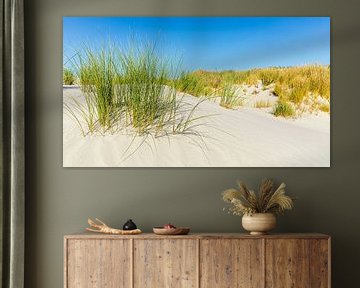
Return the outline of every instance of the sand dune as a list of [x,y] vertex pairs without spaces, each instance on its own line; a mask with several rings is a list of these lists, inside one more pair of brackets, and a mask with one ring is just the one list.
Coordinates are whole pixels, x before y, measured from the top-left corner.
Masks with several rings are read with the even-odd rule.
[[[298,119],[291,119],[277,118],[270,114],[268,109],[257,109],[248,104],[235,110],[225,109],[213,101],[205,101],[199,107],[196,115],[215,115],[201,120],[201,125],[195,128],[203,137],[192,135],[176,135],[158,138],[133,136],[124,130],[113,134],[82,136],[78,127],[70,117],[65,112],[63,119],[63,167],[70,167],[330,167],[330,119],[329,114],[311,115]],[[64,101],[68,102],[71,97],[83,98],[80,89],[76,87],[64,87],[63,92]],[[187,94],[183,99],[190,103],[197,103],[198,99]]]

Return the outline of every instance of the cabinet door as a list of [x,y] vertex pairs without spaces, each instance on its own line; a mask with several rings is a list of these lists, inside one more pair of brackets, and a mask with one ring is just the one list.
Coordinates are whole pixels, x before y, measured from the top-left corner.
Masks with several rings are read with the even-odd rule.
[[204,239],[200,241],[200,287],[206,288],[210,287],[215,288],[258,288],[263,287],[264,283],[263,242],[259,239]]
[[197,287],[197,277],[198,273],[197,264],[197,245],[198,241],[194,239],[140,239],[134,241],[134,288],[158,288],[162,287],[171,288],[177,287],[182,288],[188,288]]
[[[310,259],[310,249],[312,240],[308,239],[266,239],[266,288],[286,288],[290,287],[297,288],[311,287],[310,284],[311,283],[310,270],[312,269]],[[319,256],[318,251],[314,252]]]
[[326,288],[330,287],[330,281],[331,283],[330,274],[330,264],[331,266],[330,259],[330,240],[326,239],[312,239],[310,243],[310,288]]
[[131,249],[130,240],[118,240],[98,239],[100,240],[90,239],[80,240],[74,239],[68,239],[66,252],[67,254],[67,267],[65,281],[65,287],[70,288],[127,288],[131,287]]

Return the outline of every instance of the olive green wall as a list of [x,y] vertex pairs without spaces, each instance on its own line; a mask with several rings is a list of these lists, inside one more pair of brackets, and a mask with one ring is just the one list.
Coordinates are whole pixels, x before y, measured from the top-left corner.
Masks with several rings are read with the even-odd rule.
[[[179,225],[190,225],[194,231],[229,232],[240,231],[240,219],[222,211],[223,205],[220,199],[220,192],[233,185],[236,178],[240,178],[254,186],[265,176],[288,183],[288,192],[299,197],[295,210],[280,219],[278,232],[323,232],[333,235],[333,287],[358,287],[359,280],[360,239],[359,218],[360,186],[359,182],[360,146],[359,124],[360,120],[359,70],[360,64],[360,24],[359,17],[360,5],[357,1],[315,0],[290,1],[286,0],[201,0],[61,0],[35,0],[26,2],[26,99],[27,103],[26,168],[26,222],[26,287],[43,288],[62,288],[63,234],[81,231],[85,227],[88,216],[98,217],[115,226],[120,226],[128,218],[132,218],[146,232],[154,225],[170,222]],[[195,169],[98,169],[62,168],[62,17],[72,15],[243,15],[332,16],[332,155],[331,168],[325,169],[302,168],[294,169],[257,168]]]

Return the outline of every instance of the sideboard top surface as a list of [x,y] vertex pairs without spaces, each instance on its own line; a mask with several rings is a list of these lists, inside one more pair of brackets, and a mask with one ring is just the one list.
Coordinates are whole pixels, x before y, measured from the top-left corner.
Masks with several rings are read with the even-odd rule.
[[328,235],[317,233],[298,233],[276,234],[256,235],[252,235],[244,233],[191,233],[187,235],[157,235],[153,233],[144,233],[136,235],[115,235],[96,233],[91,233],[86,232],[82,233],[78,233],[66,235],[63,237],[66,239],[165,239],[163,238],[170,239],[172,238],[177,239],[209,239],[213,238],[220,239],[328,239],[331,237]]

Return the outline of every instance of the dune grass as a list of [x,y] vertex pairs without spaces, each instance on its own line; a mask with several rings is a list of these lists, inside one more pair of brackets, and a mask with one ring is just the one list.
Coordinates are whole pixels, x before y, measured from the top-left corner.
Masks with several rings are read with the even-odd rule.
[[175,83],[175,87],[178,91],[185,92],[193,96],[199,96],[206,95],[206,92],[205,85],[200,77],[198,77],[192,73],[188,73],[182,72],[184,73],[181,73],[179,78],[173,83]]
[[273,110],[273,114],[276,116],[281,116],[286,118],[295,116],[295,111],[290,103],[282,101],[280,101],[274,106]]
[[[233,84],[233,73],[226,73],[222,76],[218,73],[209,73],[205,71],[197,71],[193,73],[182,73],[175,83],[176,90],[187,93],[193,96],[204,96],[208,98],[218,98],[221,100],[219,102],[221,106],[230,109],[237,107],[242,105],[242,99],[238,95],[236,90]],[[221,77],[227,80],[226,81],[222,81]]]
[[63,71],[63,84],[66,85],[74,85],[76,80],[75,73],[74,75],[73,71],[67,68],[64,68]]
[[237,94],[237,92],[233,85],[229,84],[225,84],[219,91],[220,103],[221,106],[226,108],[230,109],[238,107],[242,105],[242,99]]
[[[317,111],[330,112],[330,86],[330,66],[308,65],[296,67],[275,67],[242,71],[211,71],[199,70],[192,72],[174,72],[172,67],[177,67],[172,60],[161,58],[154,43],[130,41],[128,46],[121,47],[113,43],[108,44],[99,49],[94,49],[89,46],[84,45],[78,53],[74,64],[76,77],[72,71],[64,68],[64,83],[79,83],[85,96],[85,105],[74,99],[76,109],[80,114],[82,119],[75,119],[78,124],[86,122],[87,129],[81,128],[92,133],[99,131],[105,132],[120,127],[131,127],[139,134],[151,133],[158,135],[169,133],[183,133],[185,128],[192,126],[185,122],[193,123],[194,119],[188,119],[187,114],[194,115],[192,108],[184,104],[178,92],[183,92],[199,98],[201,102],[205,99],[218,98],[221,106],[225,108],[232,109],[242,105],[243,101],[239,92],[241,87],[255,86],[261,89],[272,91],[278,98],[278,103],[274,108],[274,115],[289,117],[307,109]],[[255,108],[271,107],[270,103],[259,102],[254,104]],[[317,97],[324,101],[313,100]],[[70,112],[73,117],[78,113]],[[193,105],[195,110],[198,105]]]
[[169,123],[173,121],[177,114],[176,91],[171,86],[167,86],[170,72],[167,67],[167,63],[157,55],[155,51],[151,45],[146,45],[146,47],[130,49],[128,53],[119,53],[119,61],[121,74],[119,75],[120,85],[117,91],[117,103],[125,108],[126,118],[130,120],[130,124],[141,134],[145,132],[150,128],[155,128],[158,132]]
[[267,108],[272,106],[272,103],[270,101],[260,100],[258,101],[256,101],[254,105],[255,108]]
[[[315,96],[330,100],[330,67],[319,65],[306,65],[295,67],[276,67],[259,69],[255,69],[244,71],[223,71],[219,72],[199,70],[187,74],[182,77],[185,79],[191,79],[191,83],[196,83],[196,85],[188,86],[184,85],[178,87],[179,90],[196,96],[200,95],[205,96],[211,95],[221,87],[232,85],[241,85],[256,86],[261,83],[264,89],[272,89],[274,94],[279,97],[279,101],[283,103],[287,102],[295,105],[295,107],[299,106],[310,98]],[[196,93],[193,89],[188,88],[196,86]],[[314,109],[320,110],[317,105]]]
[[321,111],[326,112],[330,112],[330,103],[326,104],[323,104],[319,105],[318,109]]
[[119,112],[113,102],[115,89],[116,70],[115,57],[115,53],[113,47],[102,47],[100,50],[96,51],[88,47],[84,46],[79,61],[80,65],[79,74],[80,83],[85,95],[86,104],[92,114],[95,110],[97,112],[93,115],[101,127],[108,129],[112,127],[118,113]]
[[86,102],[82,103],[77,99],[73,99],[72,105],[65,104],[65,108],[80,127],[83,135],[91,134],[97,132],[103,133],[131,127],[134,132],[138,135],[150,134],[154,136],[182,133],[187,133],[195,126],[193,122],[202,117],[194,117],[194,111],[202,101],[201,98],[196,105],[188,105],[181,97],[177,97],[177,92],[175,88],[183,74],[172,71],[173,63],[169,60],[160,57],[154,43],[135,43],[129,42],[128,46],[120,47],[112,43],[103,46],[99,49],[94,49],[85,44],[77,54],[77,57],[73,64],[76,69],[79,81]]

